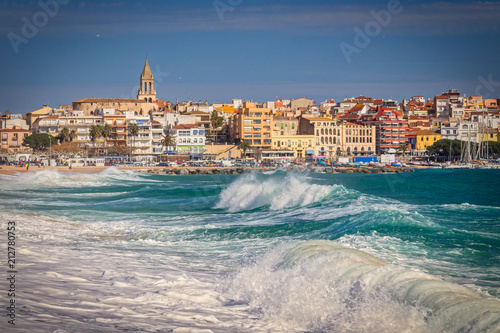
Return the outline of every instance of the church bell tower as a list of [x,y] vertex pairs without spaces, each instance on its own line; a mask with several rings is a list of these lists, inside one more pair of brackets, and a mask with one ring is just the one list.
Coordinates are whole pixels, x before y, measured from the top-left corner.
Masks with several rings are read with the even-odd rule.
[[156,92],[154,89],[154,79],[151,71],[146,57],[146,60],[143,71],[141,75],[140,82],[140,90],[139,88],[137,99],[144,100],[148,102],[152,103],[156,101]]

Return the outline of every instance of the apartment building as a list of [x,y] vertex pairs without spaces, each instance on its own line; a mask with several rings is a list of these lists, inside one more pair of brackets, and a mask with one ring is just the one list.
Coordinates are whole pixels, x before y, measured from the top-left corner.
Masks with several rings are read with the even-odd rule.
[[193,124],[181,124],[173,127],[169,131],[172,138],[176,143],[177,150],[179,154],[184,155],[200,155],[204,153],[206,143],[205,130],[204,126]]
[[248,141],[253,148],[270,149],[272,148],[272,139],[273,115],[270,109],[261,107],[257,107],[253,102],[245,102],[238,112],[238,113],[233,116],[232,128],[233,126],[232,134],[236,142],[243,140]]
[[357,123],[347,122],[343,122],[341,131],[342,135],[341,148],[341,154],[344,156],[353,156],[369,154],[375,154],[376,150],[376,129],[374,125],[365,125]]
[[[135,115],[137,114],[133,112],[129,111],[125,112],[127,129],[127,146],[135,148],[133,154],[143,159],[148,159],[153,154],[152,147],[151,120],[149,115],[145,116]],[[139,128],[138,134],[134,136],[130,131],[130,125],[135,122]]]
[[342,126],[340,121],[327,117],[308,117],[302,116],[299,121],[299,133],[302,135],[315,135],[315,156],[321,156],[332,157],[337,156],[342,152],[342,143],[341,136]]

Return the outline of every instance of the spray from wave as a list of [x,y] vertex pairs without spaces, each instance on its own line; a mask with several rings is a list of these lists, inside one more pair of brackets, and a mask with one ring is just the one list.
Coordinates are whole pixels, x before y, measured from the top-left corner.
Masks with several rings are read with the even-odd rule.
[[304,177],[296,174],[278,175],[263,175],[255,173],[251,173],[240,177],[227,188],[221,192],[219,200],[215,207],[219,209],[226,209],[230,212],[236,212],[256,209],[261,207],[268,206],[270,210],[280,210],[291,207],[304,206],[320,201],[335,189],[336,186],[330,186],[313,184],[309,184]]
[[250,267],[243,268],[235,277],[227,281],[227,297],[235,302],[249,304],[255,315],[288,328],[292,331],[335,332],[495,332],[500,328],[500,301],[493,299],[486,299],[460,285],[443,281],[436,277],[425,273],[388,264],[364,252],[344,247],[329,241],[309,241],[298,245],[291,249],[278,249],[270,253]]
[[110,167],[98,173],[84,173],[62,172],[52,169],[41,170],[34,173],[21,173],[14,176],[8,176],[4,177],[5,181],[10,183],[36,185],[59,186],[85,187],[88,186],[102,186],[111,181],[143,181],[140,175],[130,170],[121,171],[115,167]]

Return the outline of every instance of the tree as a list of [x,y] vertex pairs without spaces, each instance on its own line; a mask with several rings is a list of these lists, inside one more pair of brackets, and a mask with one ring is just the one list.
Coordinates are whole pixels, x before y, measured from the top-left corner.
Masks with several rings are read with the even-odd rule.
[[223,125],[224,121],[225,120],[221,117],[219,115],[217,110],[214,110],[211,115],[210,119],[212,127],[212,131],[216,132],[215,133],[215,141],[217,144],[217,136],[218,128],[219,128]]
[[126,156],[132,153],[135,149],[135,148],[123,146],[119,146],[115,145],[116,146],[110,147],[109,151],[112,156]]
[[239,148],[242,152],[242,156],[243,155],[245,159],[246,157],[246,151],[252,149],[252,147],[248,141],[242,140],[238,145],[238,150]]
[[165,146],[168,150],[168,147],[174,147],[174,151],[175,150],[176,144],[175,140],[171,137],[169,133],[165,133],[167,134],[162,135],[162,137],[159,143],[159,144],[161,147]]
[[107,138],[111,135],[112,127],[107,122],[102,129],[102,137],[104,138],[105,144],[105,154],[107,157]]
[[0,160],[7,159],[8,159],[9,151],[8,149],[4,148],[0,148]]
[[69,138],[71,142],[72,141],[77,137],[77,133],[76,130],[71,130],[69,134]]
[[27,146],[31,148],[35,151],[42,151],[50,147],[51,146],[55,146],[56,144],[56,140],[52,135],[45,133],[36,133],[38,134],[33,134],[29,136],[24,139],[23,146]]
[[133,137],[134,143],[134,148],[135,146],[135,139],[138,134],[140,129],[138,124],[134,122],[129,124],[129,134]]
[[59,145],[52,147],[52,154],[54,154],[59,157],[67,157],[72,158],[76,156],[82,150],[80,146],[76,143],[70,142],[66,142]]
[[[103,127],[99,125],[92,125],[90,128],[89,134],[92,142],[94,143],[94,149],[95,147],[95,142],[98,138],[102,136]],[[97,156],[97,153],[96,154]]]
[[63,127],[58,136],[57,137],[61,143],[67,142],[70,137],[70,131],[68,127]]
[[405,158],[405,155],[408,150],[408,146],[406,144],[402,144],[398,149],[398,151],[402,152],[401,153],[403,158]]
[[437,141],[431,146],[427,147],[427,151],[431,156],[435,155],[442,156],[457,156],[461,154],[462,147],[466,147],[467,143],[457,140],[442,139]]

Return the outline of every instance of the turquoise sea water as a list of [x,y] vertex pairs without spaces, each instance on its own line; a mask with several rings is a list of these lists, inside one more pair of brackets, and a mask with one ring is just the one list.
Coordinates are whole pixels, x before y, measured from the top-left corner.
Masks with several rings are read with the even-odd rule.
[[[4,243],[8,221],[16,221],[18,280],[17,331],[48,332],[63,330],[70,332],[352,332],[500,332],[500,170],[423,170],[401,174],[333,174],[273,172],[238,175],[173,176],[130,173],[111,168],[99,174],[72,174],[46,170],[32,174],[0,177],[0,213]],[[0,320],[0,331],[11,329],[6,320]]]

